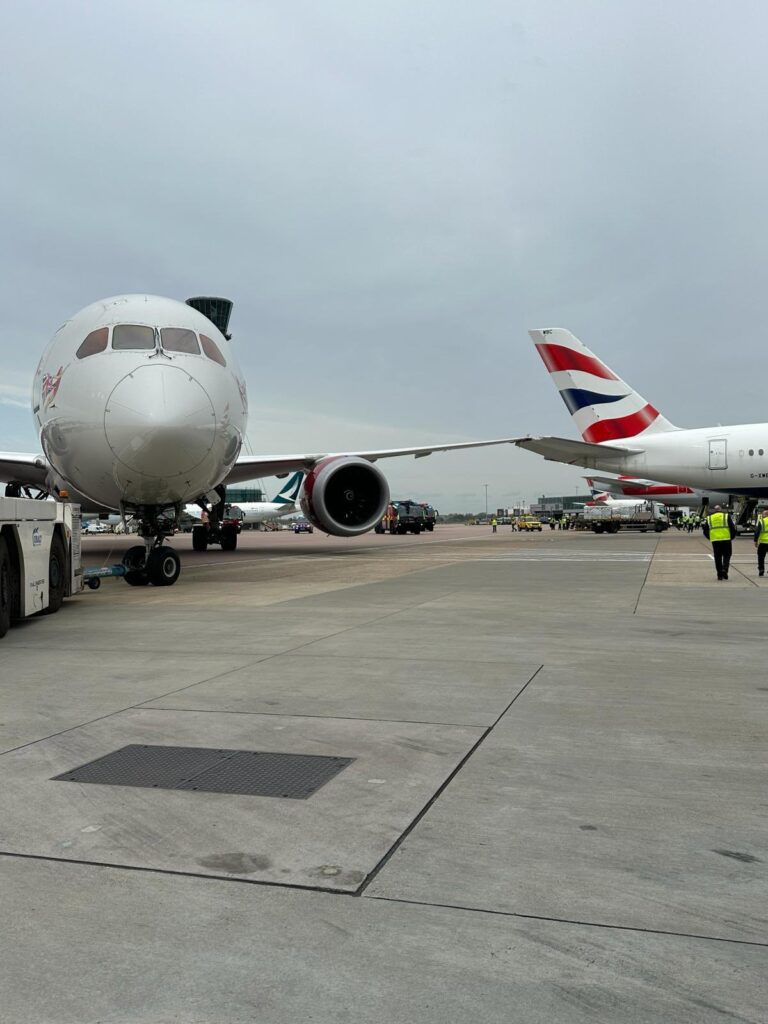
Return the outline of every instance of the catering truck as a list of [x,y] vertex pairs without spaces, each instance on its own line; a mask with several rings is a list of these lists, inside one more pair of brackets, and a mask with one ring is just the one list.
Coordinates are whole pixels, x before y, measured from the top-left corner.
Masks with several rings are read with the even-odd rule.
[[617,501],[612,503],[594,504],[585,508],[581,518],[582,524],[590,528],[596,533],[615,533],[623,529],[634,529],[643,532],[650,531],[661,532],[669,528],[669,518],[665,506],[659,502],[645,501],[634,502],[628,501]]
[[6,634],[13,621],[41,613],[52,613],[59,610],[64,599],[82,590],[83,580],[81,561],[81,523],[79,506],[64,502],[0,496],[0,638]]

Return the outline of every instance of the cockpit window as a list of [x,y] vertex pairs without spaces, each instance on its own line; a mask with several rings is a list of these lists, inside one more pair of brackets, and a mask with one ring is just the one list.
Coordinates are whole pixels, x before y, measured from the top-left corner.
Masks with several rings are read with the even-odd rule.
[[139,325],[125,324],[119,324],[113,328],[112,349],[117,350],[147,350],[155,348],[155,333],[153,328]]
[[193,354],[199,354],[200,350],[195,333],[191,330],[178,328],[161,328],[161,334],[162,346],[165,351]]
[[108,327],[103,327],[92,332],[86,337],[77,350],[76,355],[77,359],[82,359],[92,355],[103,351],[107,348],[109,331]]
[[200,340],[205,355],[209,358],[223,366],[226,366],[226,360],[218,347],[213,340],[201,333]]

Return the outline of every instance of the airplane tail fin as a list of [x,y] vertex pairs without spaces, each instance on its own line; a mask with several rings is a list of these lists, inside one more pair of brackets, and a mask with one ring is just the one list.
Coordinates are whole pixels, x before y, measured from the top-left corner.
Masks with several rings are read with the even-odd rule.
[[593,499],[602,493],[596,486],[594,480],[590,477],[584,477],[588,487],[591,495]]
[[608,491],[599,489],[596,485],[592,477],[584,477],[589,489],[592,501],[596,503],[609,503],[612,497]]
[[282,488],[274,498],[273,502],[277,504],[294,504],[298,497],[299,492],[304,476],[304,472],[298,471],[291,475]]
[[664,432],[678,429],[656,409],[611,370],[569,331],[561,328],[531,330],[529,333],[553,381],[571,414],[577,428],[586,442],[599,443],[638,437],[652,433]]

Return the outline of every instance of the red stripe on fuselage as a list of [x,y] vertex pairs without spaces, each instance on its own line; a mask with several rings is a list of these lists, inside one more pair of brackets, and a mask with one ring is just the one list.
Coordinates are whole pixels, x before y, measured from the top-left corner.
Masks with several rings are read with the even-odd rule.
[[619,418],[599,420],[584,430],[581,434],[586,442],[597,443],[613,440],[618,440],[636,436],[652,424],[660,414],[652,405],[647,404],[644,408],[635,413]]
[[599,359],[560,345],[539,343],[536,347],[549,372],[573,370],[586,372],[603,379],[612,380],[619,380]]

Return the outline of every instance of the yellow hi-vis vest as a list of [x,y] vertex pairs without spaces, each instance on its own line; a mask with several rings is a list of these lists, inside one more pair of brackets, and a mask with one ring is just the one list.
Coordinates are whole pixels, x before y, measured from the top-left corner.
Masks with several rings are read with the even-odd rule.
[[761,517],[761,532],[758,539],[758,544],[768,544],[768,516],[764,516],[766,517]]
[[712,542],[726,540],[731,540],[731,535],[727,520],[727,514],[722,512],[716,512],[707,517],[707,521],[709,526],[709,540]]

